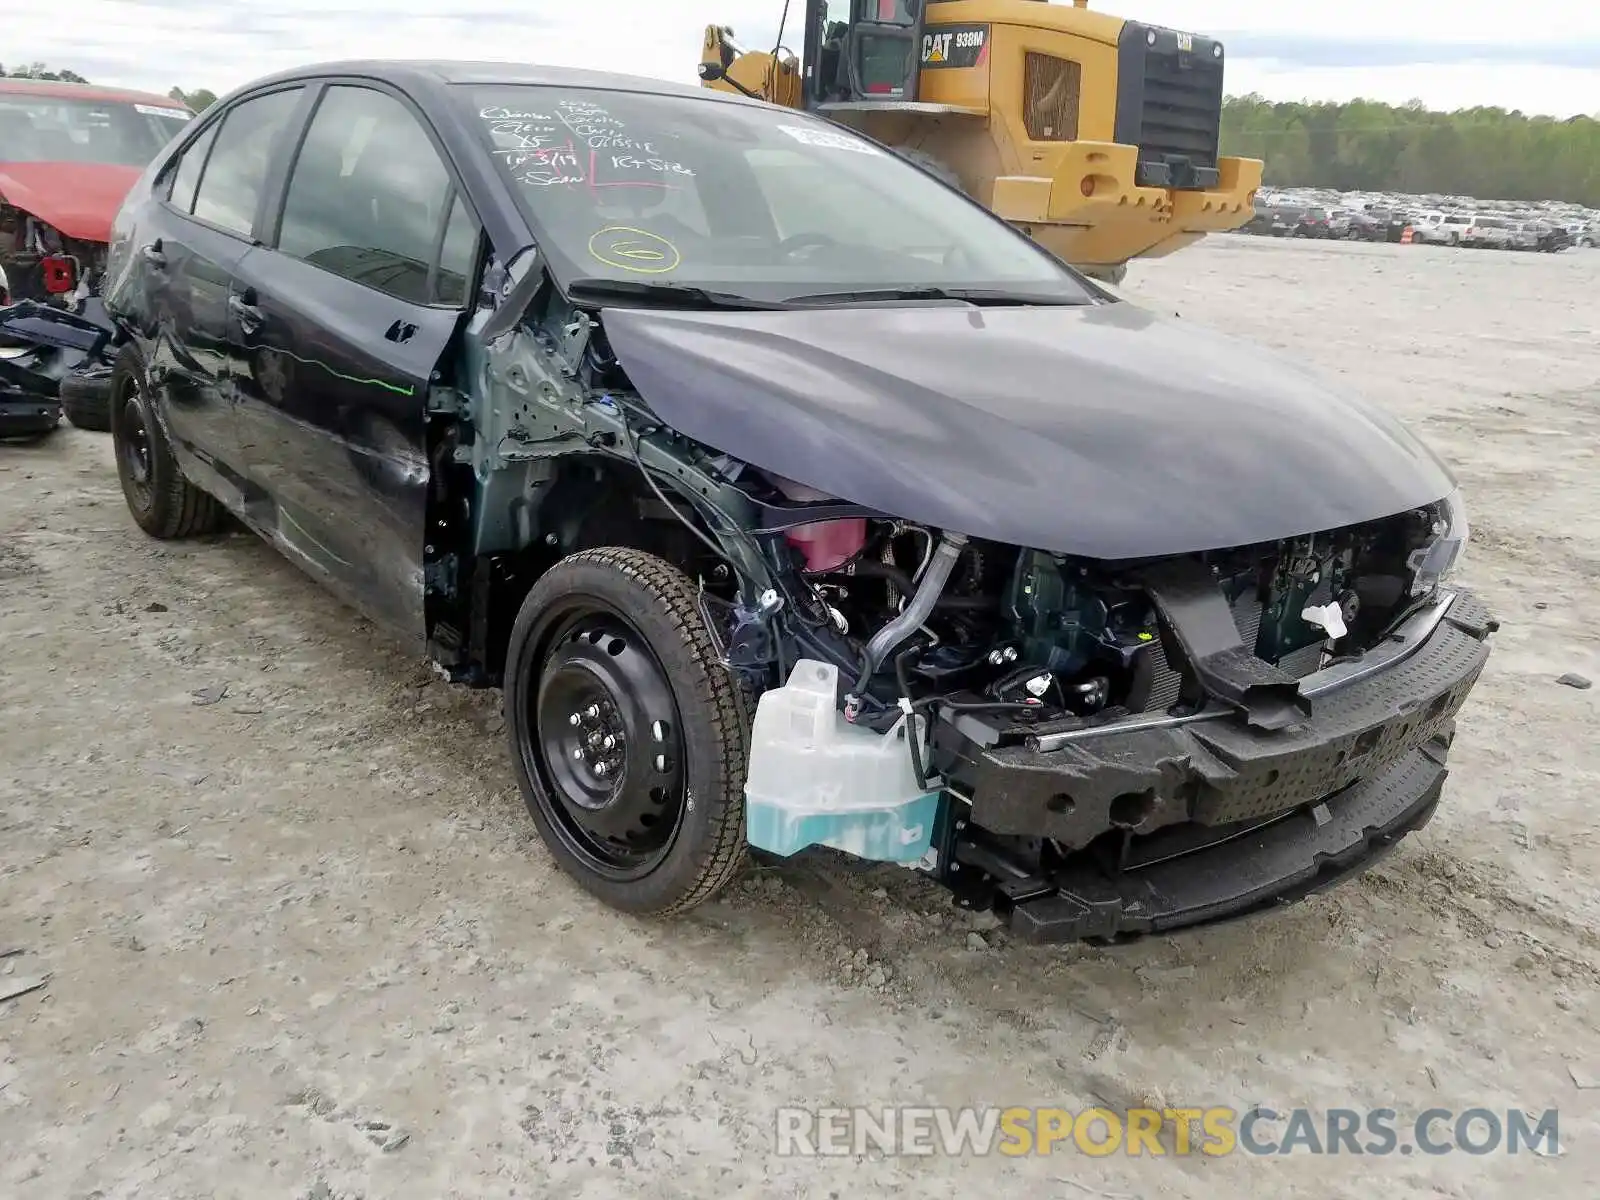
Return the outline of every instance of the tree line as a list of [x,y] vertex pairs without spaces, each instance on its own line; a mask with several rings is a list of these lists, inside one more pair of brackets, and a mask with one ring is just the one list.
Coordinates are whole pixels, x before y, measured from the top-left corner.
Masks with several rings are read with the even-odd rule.
[[1361,99],[1345,103],[1274,102],[1253,94],[1225,100],[1221,136],[1222,153],[1263,159],[1265,181],[1273,185],[1469,196],[1487,200],[1561,200],[1600,208],[1600,119],[1583,115],[1564,120],[1484,107],[1445,112],[1427,110],[1419,100],[1399,107]]
[[[41,61],[8,69],[0,63],[0,77],[26,78],[88,85],[90,81],[81,75],[68,69],[53,70]],[[214,92],[204,88],[188,91],[175,87],[166,94],[172,99],[185,105],[198,114],[216,102],[217,98]]]

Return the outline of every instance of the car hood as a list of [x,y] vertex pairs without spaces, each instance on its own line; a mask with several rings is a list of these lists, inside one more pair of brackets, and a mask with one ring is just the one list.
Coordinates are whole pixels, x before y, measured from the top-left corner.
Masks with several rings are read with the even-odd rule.
[[686,435],[761,468],[895,517],[997,541],[1097,559],[1137,558],[1240,546],[1338,528],[1437,501],[1455,487],[1449,469],[1390,416],[1329,390],[1308,373],[1254,346],[1120,302],[1078,307],[871,306],[772,312],[609,309],[601,317],[612,348],[641,396],[662,419]]
[[66,237],[88,241],[108,242],[114,217],[141,171],[140,167],[70,162],[13,163],[0,162],[0,198],[50,225]]

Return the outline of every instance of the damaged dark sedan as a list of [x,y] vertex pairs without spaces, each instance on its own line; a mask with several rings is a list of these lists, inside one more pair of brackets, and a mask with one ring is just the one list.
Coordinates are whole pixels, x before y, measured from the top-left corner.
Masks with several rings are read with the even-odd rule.
[[1031,940],[1118,939],[1272,909],[1363,869],[1436,810],[1458,711],[1484,668],[1495,619],[1451,578],[1468,538],[1465,509],[1449,470],[1396,423],[1258,350],[1119,300],[917,166],[827,121],[718,92],[614,76],[498,64],[344,63],[275,76],[228,96],[150,166],[115,224],[107,304],[124,336],[111,407],[118,470],[134,519],[156,538],[201,534],[229,511],[346,600],[397,629],[455,681],[502,689],[511,756],[533,820],[555,860],[593,894],[629,912],[681,912],[717,894],[751,847],[782,856],[818,845],[928,873]]

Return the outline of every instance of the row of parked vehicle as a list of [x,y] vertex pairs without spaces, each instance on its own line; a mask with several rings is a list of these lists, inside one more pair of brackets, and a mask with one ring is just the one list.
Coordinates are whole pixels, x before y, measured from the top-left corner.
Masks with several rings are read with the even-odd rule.
[[1258,202],[1254,217],[1241,232],[1267,236],[1429,244],[1556,253],[1573,246],[1594,246],[1600,233],[1593,225],[1577,222],[1563,223],[1527,215],[1431,210],[1416,211],[1393,208],[1348,209]]

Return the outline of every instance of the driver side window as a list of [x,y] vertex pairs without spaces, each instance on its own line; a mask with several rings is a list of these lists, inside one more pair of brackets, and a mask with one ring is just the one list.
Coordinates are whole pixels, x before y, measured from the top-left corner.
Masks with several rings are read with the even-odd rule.
[[404,104],[388,94],[365,86],[330,85],[319,102],[290,177],[278,238],[278,250],[329,272],[410,303],[421,305],[454,301],[461,291],[459,262],[451,264],[441,287],[438,267],[442,238],[458,258],[470,221],[463,208],[446,216],[454,195],[449,174],[424,129]]

